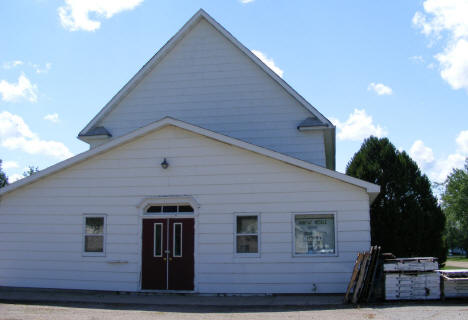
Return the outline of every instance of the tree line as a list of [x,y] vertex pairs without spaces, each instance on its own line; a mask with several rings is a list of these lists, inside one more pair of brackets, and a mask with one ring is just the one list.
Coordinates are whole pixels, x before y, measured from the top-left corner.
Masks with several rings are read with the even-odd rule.
[[[10,183],[6,174],[3,170],[2,165],[2,161],[0,158],[0,188],[7,186]],[[36,173],[39,171],[39,168],[34,166],[28,166],[27,170],[23,172],[23,176],[26,177]]]

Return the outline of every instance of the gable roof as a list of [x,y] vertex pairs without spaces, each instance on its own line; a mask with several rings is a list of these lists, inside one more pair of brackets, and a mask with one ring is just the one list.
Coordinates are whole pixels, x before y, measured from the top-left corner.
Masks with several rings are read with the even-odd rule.
[[334,130],[334,125],[290,86],[280,77],[260,60],[255,54],[243,45],[222,26],[201,8],[146,64],[132,77],[129,81],[100,111],[86,126],[79,134],[78,138],[85,136],[89,136],[93,128],[124,99],[127,94],[139,84],[142,79],[179,43],[185,35],[189,33],[202,18],[206,21],[236,47],[240,50],[247,56],[259,67],[282,87],[305,108],[327,127]]
[[166,117],[162,119],[135,130],[127,134],[110,141],[107,143],[63,161],[32,175],[17,181],[12,184],[0,189],[0,196],[27,185],[86,160],[92,157],[103,153],[112,149],[149,133],[167,126],[174,126],[230,145],[262,155],[304,169],[347,183],[363,188],[369,193],[372,202],[380,191],[380,186],[365,181],[304,161],[261,147],[233,138],[178,120],[170,117]]

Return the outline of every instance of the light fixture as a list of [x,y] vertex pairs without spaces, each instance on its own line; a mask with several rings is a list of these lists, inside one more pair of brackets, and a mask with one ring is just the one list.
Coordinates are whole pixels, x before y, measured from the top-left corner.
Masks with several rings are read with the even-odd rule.
[[161,166],[163,169],[167,169],[169,167],[169,163],[168,163],[166,158],[165,157],[162,163],[161,162]]

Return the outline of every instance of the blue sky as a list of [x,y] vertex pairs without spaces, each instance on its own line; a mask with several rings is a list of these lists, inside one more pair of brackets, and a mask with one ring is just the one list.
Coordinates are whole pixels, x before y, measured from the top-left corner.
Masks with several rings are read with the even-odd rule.
[[29,164],[42,169],[73,155],[87,150],[87,144],[76,139],[77,134],[112,97],[167,40],[199,9],[203,8],[245,45],[272,66],[285,80],[337,126],[337,170],[344,171],[346,164],[359,148],[364,138],[371,134],[389,137],[396,147],[409,153],[433,181],[442,181],[453,167],[462,167],[468,152],[468,11],[468,0],[384,1],[238,0],[189,1],[135,0],[19,0],[0,2],[0,158],[11,181],[17,179]]

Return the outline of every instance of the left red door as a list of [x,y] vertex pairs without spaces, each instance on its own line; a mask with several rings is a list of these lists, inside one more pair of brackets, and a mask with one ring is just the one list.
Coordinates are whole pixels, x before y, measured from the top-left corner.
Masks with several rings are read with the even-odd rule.
[[147,290],[164,290],[168,289],[167,269],[168,267],[165,251],[167,247],[168,236],[167,219],[143,219],[142,246],[142,289]]

